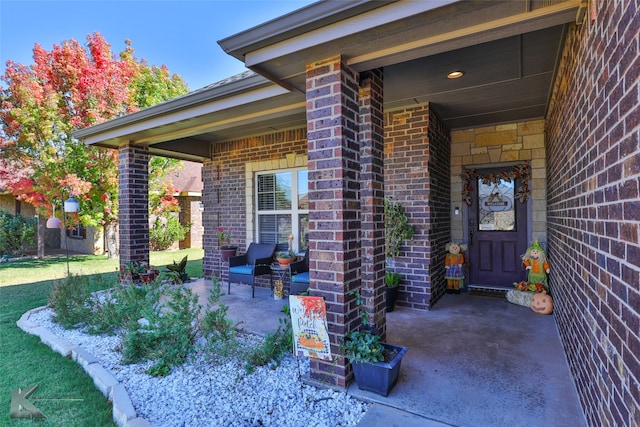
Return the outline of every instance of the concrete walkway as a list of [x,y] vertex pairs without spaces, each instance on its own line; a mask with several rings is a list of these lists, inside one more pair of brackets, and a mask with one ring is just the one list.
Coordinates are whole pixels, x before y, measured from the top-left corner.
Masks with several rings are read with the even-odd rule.
[[[553,316],[538,315],[527,308],[512,304],[501,298],[477,296],[464,293],[458,295],[445,295],[430,312],[398,308],[387,315],[387,342],[409,347],[403,362],[398,382],[387,398],[359,390],[355,384],[350,385],[348,392],[355,397],[375,403],[361,422],[361,426],[474,426],[515,426],[578,427],[586,425],[568,367]],[[278,328],[278,318],[284,316],[280,311],[288,299],[274,301],[269,289],[256,288],[256,297],[252,299],[250,286],[232,284],[230,295],[224,295],[223,300],[229,307],[228,315],[248,331],[264,335]],[[188,286],[200,296],[204,305],[211,284],[201,280]]]

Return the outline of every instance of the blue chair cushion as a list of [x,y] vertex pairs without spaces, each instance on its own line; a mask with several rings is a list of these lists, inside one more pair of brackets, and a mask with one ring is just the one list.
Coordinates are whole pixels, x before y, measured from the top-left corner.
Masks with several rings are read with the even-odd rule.
[[295,283],[310,283],[309,280],[309,272],[303,272],[297,274],[292,277],[292,282]]
[[229,269],[230,273],[252,275],[253,273],[254,266],[252,265],[239,265],[241,266],[237,266],[231,267]]

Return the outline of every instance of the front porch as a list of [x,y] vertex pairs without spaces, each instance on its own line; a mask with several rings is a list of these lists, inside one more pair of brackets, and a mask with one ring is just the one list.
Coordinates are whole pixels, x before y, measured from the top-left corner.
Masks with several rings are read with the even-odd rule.
[[[400,307],[387,314],[387,342],[409,347],[409,351],[404,358],[398,383],[387,398],[359,390],[353,382],[346,391],[353,396],[376,404],[360,423],[364,426],[388,425],[402,420],[404,425],[509,426],[586,426],[561,343],[554,317],[535,314],[530,309],[509,303],[506,299],[472,295],[464,292],[459,295],[445,295],[431,311],[418,310]],[[229,315],[233,320],[243,322],[241,326],[252,333],[265,334],[277,328],[281,309],[287,300],[274,301],[269,289],[256,289],[256,298],[251,298],[251,286],[232,284],[232,293],[221,298],[229,307]],[[205,301],[210,285],[209,281],[202,280],[187,285]]]

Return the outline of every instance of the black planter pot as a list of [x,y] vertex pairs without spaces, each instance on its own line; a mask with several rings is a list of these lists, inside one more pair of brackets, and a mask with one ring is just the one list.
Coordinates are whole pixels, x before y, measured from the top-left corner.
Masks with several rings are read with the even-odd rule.
[[357,385],[359,389],[369,391],[386,397],[397,382],[401,365],[401,361],[408,349],[404,347],[383,343],[382,345],[386,348],[397,352],[396,356],[389,362],[379,362],[375,363],[363,362],[353,362],[352,365]]
[[395,287],[386,287],[386,312],[390,312],[393,311],[397,298],[398,292],[398,288],[397,286]]

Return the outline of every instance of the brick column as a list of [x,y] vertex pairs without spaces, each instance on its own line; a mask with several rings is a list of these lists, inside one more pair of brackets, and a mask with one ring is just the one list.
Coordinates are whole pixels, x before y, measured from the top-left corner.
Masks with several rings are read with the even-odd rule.
[[359,115],[360,167],[360,198],[362,219],[361,224],[362,272],[361,276],[362,284],[361,293],[372,316],[371,320],[381,332],[383,339],[386,335],[386,287],[384,282],[385,270],[384,202],[384,159],[383,73],[381,69],[360,73]]
[[148,166],[149,160],[148,147],[130,145],[119,149],[119,229],[120,251],[120,267],[124,266],[128,262],[149,262],[149,230],[148,207]]
[[[360,227],[358,191],[359,160],[358,133],[358,75],[343,64],[339,56],[307,65],[306,72],[307,90],[306,94],[307,104],[310,234],[310,285],[312,295],[324,297],[327,305],[327,320],[333,355],[340,354],[339,348],[341,340],[349,330],[356,328],[360,322],[354,297],[348,292],[360,287],[360,260],[359,241]],[[346,387],[348,377],[352,374],[345,360],[339,357],[332,363],[311,359],[310,366],[312,379],[340,387]]]

